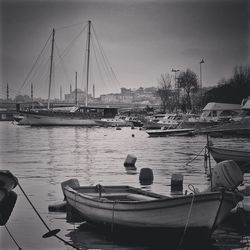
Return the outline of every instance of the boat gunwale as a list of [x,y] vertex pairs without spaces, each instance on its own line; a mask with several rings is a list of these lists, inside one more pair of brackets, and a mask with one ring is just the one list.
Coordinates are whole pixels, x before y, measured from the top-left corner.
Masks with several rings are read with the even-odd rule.
[[[67,199],[71,199],[72,201],[92,207],[102,209],[110,210],[110,208],[101,207],[97,205],[93,204],[87,204],[82,201],[76,200],[76,195],[81,198],[84,199],[91,201],[97,204],[110,204],[133,205],[142,205],[158,203],[163,205],[156,207],[151,208],[153,207],[136,208],[134,207],[130,209],[126,208],[125,209],[119,208],[118,209],[114,208],[112,208],[116,211],[143,210],[147,210],[167,208],[179,206],[183,206],[185,204],[190,204],[191,201],[193,196],[192,194],[189,194],[185,196],[173,197],[166,197],[161,199],[155,200],[128,201],[111,200],[105,199],[98,199],[98,197],[91,197],[78,192],[74,189],[65,187],[65,191],[66,191],[74,195],[75,195],[75,199],[68,198],[66,194]],[[211,201],[216,200],[221,201],[221,198],[223,191],[213,191],[215,192],[210,192],[194,194],[197,199],[193,199],[195,203],[204,202],[204,195],[210,198],[205,200],[206,201]],[[233,199],[228,198],[233,195],[237,196],[237,194],[232,192],[226,191],[224,191],[223,203],[224,202],[226,201],[231,203],[236,202],[233,200],[237,200],[236,197]],[[170,200],[172,204],[166,206],[165,202],[166,202]],[[183,201],[178,204],[174,203],[175,201]],[[186,200],[187,196],[190,199]],[[82,187],[77,188],[78,189]]]
[[[219,152],[217,151],[219,151],[225,154],[224,152],[231,152],[244,153],[246,157],[247,156],[248,156],[249,153],[250,155],[250,150],[243,150],[227,148],[222,148],[213,146],[209,146],[210,151],[213,152],[213,151],[217,153]],[[236,155],[239,156],[245,157],[241,155]],[[250,156],[249,157],[250,159]]]

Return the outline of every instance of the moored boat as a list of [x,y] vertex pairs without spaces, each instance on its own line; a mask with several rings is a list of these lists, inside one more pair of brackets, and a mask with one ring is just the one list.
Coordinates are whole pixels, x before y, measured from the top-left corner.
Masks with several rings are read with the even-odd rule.
[[103,118],[108,119],[114,118],[117,113],[117,108],[101,107],[89,106],[88,103],[89,93],[88,93],[90,73],[90,44],[92,40],[91,31],[92,29],[91,22],[89,19],[88,23],[87,40],[87,44],[86,77],[86,82],[85,105],[78,105],[77,94],[77,75],[76,73],[75,105],[71,110],[60,110],[51,108],[50,101],[52,77],[54,70],[54,62],[53,60],[54,56],[55,34],[55,30],[54,28],[51,37],[51,54],[50,59],[49,82],[48,97],[47,108],[23,110],[20,110],[20,114],[26,116],[20,121],[20,125],[24,123],[25,125],[38,126],[95,126],[100,125],[96,122],[99,121]]
[[67,202],[83,216],[85,220],[100,224],[107,224],[115,226],[143,229],[148,228],[157,229],[184,229],[187,225],[189,229],[207,229],[212,230],[219,224],[242,197],[232,192],[226,191],[218,191],[184,195],[177,197],[170,197],[146,191],[128,186],[75,186],[72,188],[66,184],[63,189]]
[[60,111],[51,109],[51,110],[42,109],[38,110],[20,111],[25,117],[24,119],[28,125],[35,126],[95,126],[99,125],[98,121],[102,118],[110,118],[114,117],[117,113],[117,108],[98,107],[94,107],[76,106],[69,110]]
[[213,146],[209,146],[209,151],[217,163],[226,160],[234,160],[239,166],[243,172],[246,172],[250,171],[250,151],[248,150],[242,150],[233,148],[217,147]]
[[156,137],[173,136],[193,136],[194,134],[194,129],[189,129],[177,128],[175,129],[164,129],[146,130],[147,134],[151,137]]

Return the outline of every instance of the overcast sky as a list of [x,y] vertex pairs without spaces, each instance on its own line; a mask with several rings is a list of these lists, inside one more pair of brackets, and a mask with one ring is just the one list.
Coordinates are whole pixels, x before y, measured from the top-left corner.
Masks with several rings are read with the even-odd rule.
[[[56,40],[57,48],[61,51],[80,31],[87,24],[87,20],[91,20],[100,42],[120,84],[115,84],[95,82],[97,95],[110,92],[118,92],[121,86],[132,88],[157,86],[157,79],[164,73],[171,73],[171,68],[183,70],[190,68],[199,76],[200,60],[204,58],[205,63],[202,65],[203,85],[208,86],[216,85],[221,78],[229,78],[232,74],[234,66],[249,63],[249,1],[245,0],[131,0],[98,0],[66,1],[56,0],[52,1],[40,0],[33,1],[13,0],[1,0],[1,63],[1,80],[0,97],[4,97],[7,81],[9,85],[12,98],[20,88],[22,93],[30,94],[30,81],[34,84],[34,96],[46,97],[48,90],[48,80],[37,73],[25,80],[31,68],[42,49],[53,28],[56,28]],[[53,94],[59,97],[59,85],[63,87],[63,93],[69,92],[69,83],[66,74],[74,84],[75,71],[79,72],[79,85],[82,89],[81,81],[85,46],[85,34],[75,43],[79,51],[66,58],[64,64],[65,70],[55,71],[55,84],[53,88]],[[49,49],[47,49],[45,55],[49,57]],[[61,27],[71,26],[69,29]],[[63,63],[57,63],[63,67]]]

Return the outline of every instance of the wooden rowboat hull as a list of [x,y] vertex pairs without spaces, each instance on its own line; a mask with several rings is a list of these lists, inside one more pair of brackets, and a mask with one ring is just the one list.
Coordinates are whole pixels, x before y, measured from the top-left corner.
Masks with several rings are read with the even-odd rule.
[[[154,228],[175,229],[184,228],[187,224],[189,228],[206,228],[211,229],[223,220],[225,217],[241,198],[233,195],[231,192],[213,192],[197,194],[193,196],[192,194],[179,197],[172,198],[164,196],[160,197],[150,195],[153,193],[137,192],[132,192],[128,190],[136,190],[126,186],[104,186],[106,192],[100,199],[94,188],[88,187],[81,187],[73,189],[69,187],[65,187],[64,192],[68,203],[80,213],[86,220],[98,223],[109,224],[134,228]],[[127,199],[131,196],[130,200],[121,200],[126,195]],[[109,196],[117,197],[116,199],[110,200]]]

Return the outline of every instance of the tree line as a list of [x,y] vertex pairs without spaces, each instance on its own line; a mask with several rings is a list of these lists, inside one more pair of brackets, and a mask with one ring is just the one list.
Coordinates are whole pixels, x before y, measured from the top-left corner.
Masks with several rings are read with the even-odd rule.
[[202,110],[202,109],[207,103],[212,102],[229,103],[240,104],[242,100],[250,95],[250,65],[242,66],[235,66],[233,71],[233,75],[228,79],[223,79],[218,82],[217,86],[209,88],[200,88],[198,78],[195,72],[190,69],[183,71],[179,74],[178,78],[175,78],[175,85],[176,86],[172,87],[171,82],[172,82],[170,74],[162,74],[158,80],[158,85],[157,94],[161,100],[161,111],[165,113],[166,112],[171,112],[179,110],[186,112],[188,111],[196,113]]

